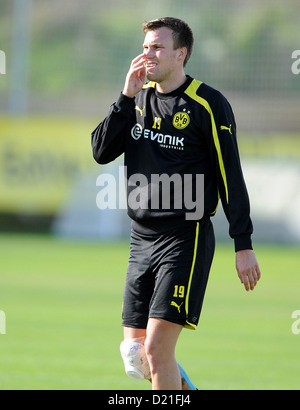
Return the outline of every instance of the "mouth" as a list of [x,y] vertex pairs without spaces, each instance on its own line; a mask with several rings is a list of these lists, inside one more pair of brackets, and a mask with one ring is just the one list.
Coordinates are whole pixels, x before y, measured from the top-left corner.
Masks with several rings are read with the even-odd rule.
[[157,65],[157,63],[153,62],[147,62],[146,65],[146,69],[149,70],[155,68]]

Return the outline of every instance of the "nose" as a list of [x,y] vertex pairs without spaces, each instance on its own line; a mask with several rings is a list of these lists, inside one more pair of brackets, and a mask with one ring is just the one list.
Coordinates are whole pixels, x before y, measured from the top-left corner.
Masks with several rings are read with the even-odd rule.
[[149,47],[145,49],[144,50],[144,55],[146,59],[149,59],[153,57],[154,55],[154,54],[153,50]]

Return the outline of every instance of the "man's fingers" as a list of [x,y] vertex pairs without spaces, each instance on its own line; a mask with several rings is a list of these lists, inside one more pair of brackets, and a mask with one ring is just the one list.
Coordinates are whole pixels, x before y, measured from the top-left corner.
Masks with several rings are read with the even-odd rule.
[[249,291],[251,287],[249,279],[247,274],[245,275],[243,275],[242,278],[242,283],[244,284],[245,290],[248,292]]
[[145,60],[145,56],[142,54],[138,56],[133,60],[132,59],[131,67],[132,69],[136,67],[137,66],[144,65]]
[[145,68],[144,64],[145,60],[144,59],[140,59],[142,60],[137,61],[131,65],[129,73],[132,75],[133,74],[139,73],[141,71],[143,73],[145,72]]
[[250,289],[248,278],[249,277],[246,277],[241,279],[241,283],[244,284],[245,290],[248,292]]
[[125,84],[122,93],[128,97],[133,98],[141,89],[144,83],[146,75],[146,71],[144,63],[145,61],[145,55],[141,54],[132,60],[130,68],[126,76]]
[[253,273],[255,272],[251,272],[248,276],[250,285],[250,289],[253,290],[254,290],[255,287],[257,283],[257,278],[255,274]]
[[139,55],[133,59],[131,64],[133,64],[140,60],[142,57],[145,58],[144,54],[141,54]]
[[259,266],[258,265],[256,266],[257,280],[260,280],[261,276],[261,272]]
[[254,290],[255,287],[257,283],[260,278],[260,273],[258,274],[259,273],[255,270],[248,272],[240,275],[241,283],[244,284],[246,291],[253,290]]

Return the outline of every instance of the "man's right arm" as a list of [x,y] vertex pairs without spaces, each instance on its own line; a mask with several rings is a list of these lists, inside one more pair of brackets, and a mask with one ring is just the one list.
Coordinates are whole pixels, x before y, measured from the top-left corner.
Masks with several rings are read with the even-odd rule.
[[98,163],[103,164],[111,162],[124,152],[125,148],[126,129],[130,126],[131,121],[129,120],[134,116],[135,101],[134,97],[142,88],[144,84],[146,74],[144,65],[145,59],[144,55],[142,54],[132,60],[131,65],[126,77],[124,88],[117,102],[111,106],[108,116],[104,119],[92,133],[92,145],[94,158]]
[[91,138],[94,159],[100,164],[106,164],[114,160],[124,152],[125,148],[126,129],[130,123],[130,118],[134,116],[135,99],[121,94],[117,102],[112,105],[107,116],[92,133]]

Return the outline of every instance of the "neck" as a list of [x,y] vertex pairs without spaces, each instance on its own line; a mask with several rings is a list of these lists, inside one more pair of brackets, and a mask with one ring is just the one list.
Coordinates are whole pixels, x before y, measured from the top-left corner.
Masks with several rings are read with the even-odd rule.
[[157,87],[158,92],[163,93],[169,93],[175,90],[185,83],[186,79],[186,76],[184,72],[182,71],[183,72],[178,75],[174,76],[174,78],[167,79],[158,83],[157,84],[156,89]]

